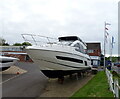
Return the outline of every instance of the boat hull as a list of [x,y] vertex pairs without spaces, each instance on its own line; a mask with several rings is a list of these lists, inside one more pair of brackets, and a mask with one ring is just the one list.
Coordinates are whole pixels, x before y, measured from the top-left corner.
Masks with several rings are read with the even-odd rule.
[[75,73],[79,73],[84,72],[88,70],[91,70],[91,68],[84,68],[86,69],[78,70],[41,70],[43,74],[49,78],[62,78],[67,75],[71,75]]
[[[37,48],[39,49],[31,48],[27,48],[26,51],[28,54],[32,59],[39,67],[41,71],[42,71],[44,75],[50,78],[61,78],[66,75],[70,75],[74,73],[78,73],[84,71],[89,70],[91,69],[90,62],[87,57],[81,55],[81,54],[76,53],[72,53],[70,52],[74,52],[74,51],[70,49],[69,51],[67,48],[67,52],[64,48],[58,48],[58,50],[56,50],[48,48]],[[85,62],[86,60],[87,64]]]
[[[79,55],[68,53],[60,51],[47,50],[39,49],[40,50],[36,49],[28,49],[27,52],[29,55],[38,66],[39,66],[40,70],[81,70],[86,68],[90,68],[89,61],[87,65],[85,65],[85,61],[88,61],[87,58],[84,57]],[[73,61],[76,60],[75,62]],[[62,60],[61,58],[62,56]],[[58,56],[60,57],[57,57]]]
[[20,59],[11,57],[0,56],[0,71],[3,71],[9,68],[11,67],[9,66],[12,66]]

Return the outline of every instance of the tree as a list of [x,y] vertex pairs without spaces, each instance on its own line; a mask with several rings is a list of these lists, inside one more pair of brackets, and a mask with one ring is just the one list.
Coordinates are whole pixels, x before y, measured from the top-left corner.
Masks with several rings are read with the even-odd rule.
[[[116,57],[112,56],[112,62],[117,62],[118,61],[118,57]],[[110,60],[110,57],[106,57],[106,60]]]
[[9,46],[9,44],[7,43],[5,43],[1,46]]
[[23,42],[22,45],[27,46],[32,46],[32,44],[28,42]]
[[13,44],[13,46],[22,46],[22,44],[20,43],[17,43]]
[[6,43],[6,40],[0,37],[0,46],[10,46],[8,45],[10,44]]
[[32,46],[32,44],[28,42],[24,42],[22,43],[16,43],[12,45],[14,46]]

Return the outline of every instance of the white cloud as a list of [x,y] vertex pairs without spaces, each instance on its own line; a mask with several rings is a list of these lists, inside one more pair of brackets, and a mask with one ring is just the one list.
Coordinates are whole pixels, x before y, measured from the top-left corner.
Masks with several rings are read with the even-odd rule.
[[[109,31],[111,36],[115,36],[116,39],[117,37],[117,21],[118,23],[117,16],[117,12],[118,0],[1,0],[0,7],[0,17],[1,15],[0,20],[2,23],[0,26],[1,29],[0,32],[4,33],[3,37],[9,42],[12,43],[18,42],[22,42],[22,38],[19,34],[26,33],[33,33],[37,34],[50,36],[55,37],[67,35],[77,35],[86,41],[101,41],[103,44],[104,26],[104,21],[110,22],[112,25],[108,28],[110,29]],[[113,52],[116,53],[116,50]]]

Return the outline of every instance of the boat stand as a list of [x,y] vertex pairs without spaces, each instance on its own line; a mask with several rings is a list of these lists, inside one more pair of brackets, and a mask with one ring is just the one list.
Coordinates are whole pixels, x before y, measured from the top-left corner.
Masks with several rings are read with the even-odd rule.
[[64,76],[58,78],[58,83],[63,84],[64,80]]

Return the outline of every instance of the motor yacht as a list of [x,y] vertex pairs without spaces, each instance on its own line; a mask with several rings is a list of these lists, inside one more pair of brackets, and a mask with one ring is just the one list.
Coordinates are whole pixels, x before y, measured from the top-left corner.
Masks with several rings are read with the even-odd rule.
[[[39,67],[40,69],[47,77],[52,78],[58,78],[62,77],[66,75],[70,75],[70,74],[79,72],[92,69],[91,68],[91,61],[89,55],[86,54],[86,45],[79,37],[75,36],[67,36],[63,37],[59,37],[57,42],[50,42],[50,40],[47,36],[48,42],[45,44],[38,45],[36,42],[37,42],[34,37],[33,41],[34,40],[36,45],[34,45],[26,47],[26,51],[28,54],[32,59]],[[22,35],[26,42],[28,40],[24,38],[26,37],[25,36],[29,34],[23,34]],[[32,38],[37,35],[32,35],[30,34],[28,35],[33,37]]]
[[15,64],[19,59],[18,58],[8,57],[4,56],[0,56],[0,71],[3,71],[9,68]]

